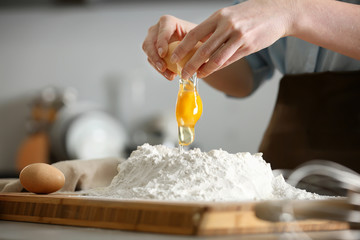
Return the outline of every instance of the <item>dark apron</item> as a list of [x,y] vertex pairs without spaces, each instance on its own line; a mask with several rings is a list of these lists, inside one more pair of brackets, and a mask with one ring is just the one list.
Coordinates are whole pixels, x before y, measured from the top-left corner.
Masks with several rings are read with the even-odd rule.
[[273,169],[292,169],[307,161],[317,159],[335,161],[360,173],[360,71],[354,72],[332,72],[294,75],[286,75],[281,79],[277,101],[273,114],[258,151],[263,152],[263,158],[270,163]]

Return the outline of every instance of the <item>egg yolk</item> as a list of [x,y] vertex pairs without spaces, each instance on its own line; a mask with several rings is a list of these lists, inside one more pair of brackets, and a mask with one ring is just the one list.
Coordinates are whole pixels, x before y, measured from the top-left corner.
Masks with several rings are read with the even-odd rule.
[[194,128],[197,121],[199,120],[202,113],[203,107],[202,101],[193,82],[186,80],[182,80],[180,84],[177,98],[176,109],[176,117],[178,125],[179,144],[185,146],[190,144],[194,141],[195,133]]

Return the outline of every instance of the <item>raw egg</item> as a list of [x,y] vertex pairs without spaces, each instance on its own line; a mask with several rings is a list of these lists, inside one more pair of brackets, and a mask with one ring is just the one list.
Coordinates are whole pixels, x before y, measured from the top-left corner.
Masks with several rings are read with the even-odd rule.
[[65,180],[65,176],[60,170],[53,166],[48,164],[42,163],[36,163],[26,166],[20,173],[19,178],[22,185],[27,191],[40,194],[47,194],[55,192],[59,190],[64,186]]
[[198,93],[195,85],[192,81],[188,80],[183,80],[180,84],[177,98],[176,109],[176,117],[178,125],[178,139],[180,145],[187,145],[191,144],[194,140],[195,136],[195,123],[199,120],[202,113],[203,107],[202,101]]
[[[185,146],[190,144],[194,141],[195,135],[195,124],[199,119],[202,113],[203,107],[202,101],[198,93],[197,88],[198,80],[195,75],[188,80],[182,79],[179,80],[179,90],[177,98],[176,109],[176,117],[178,125],[178,141],[181,146]],[[186,63],[193,55],[202,43],[198,43],[194,49],[184,57],[181,61],[176,64],[172,64],[170,61],[170,57],[176,47],[180,42],[176,41],[169,44],[169,48],[168,53],[164,60],[167,64],[167,68],[175,73],[180,74],[183,67]]]

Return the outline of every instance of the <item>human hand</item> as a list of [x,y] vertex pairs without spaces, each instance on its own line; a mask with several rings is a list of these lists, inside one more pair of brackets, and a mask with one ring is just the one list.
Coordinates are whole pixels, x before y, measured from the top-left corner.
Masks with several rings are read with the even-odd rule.
[[184,67],[181,74],[184,79],[190,78],[196,71],[199,78],[203,78],[220,69],[250,54],[258,51],[269,46],[280,38],[291,34],[290,31],[293,17],[294,0],[250,0],[243,3],[218,10],[203,22],[188,32],[174,52],[171,58],[171,62],[175,63],[181,60],[196,44],[200,40],[207,39]]
[[148,33],[143,43],[142,47],[145,53],[147,54],[149,63],[160,73],[166,78],[172,81],[177,74],[168,69],[164,60],[162,59],[167,55],[168,49],[168,44],[174,41],[182,40],[188,32],[196,26],[195,24],[174,17],[169,15],[165,15],[160,17],[159,21],[154,25],[149,28]]

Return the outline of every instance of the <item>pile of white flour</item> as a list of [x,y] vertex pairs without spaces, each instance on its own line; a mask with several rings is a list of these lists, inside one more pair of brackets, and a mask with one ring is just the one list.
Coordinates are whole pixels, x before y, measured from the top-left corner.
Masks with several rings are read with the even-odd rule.
[[317,199],[321,196],[295,188],[285,182],[282,176],[274,177],[270,165],[263,160],[261,152],[257,154],[243,153],[231,154],[222,150],[213,150],[209,152],[203,152],[199,149],[180,152],[178,148],[169,148],[162,145],[152,146],[148,144],[144,144],[131,154],[129,158],[118,165],[118,174],[108,187],[89,190],[88,195],[125,199],[141,199],[187,201],[234,201],[257,200],[296,199]]

